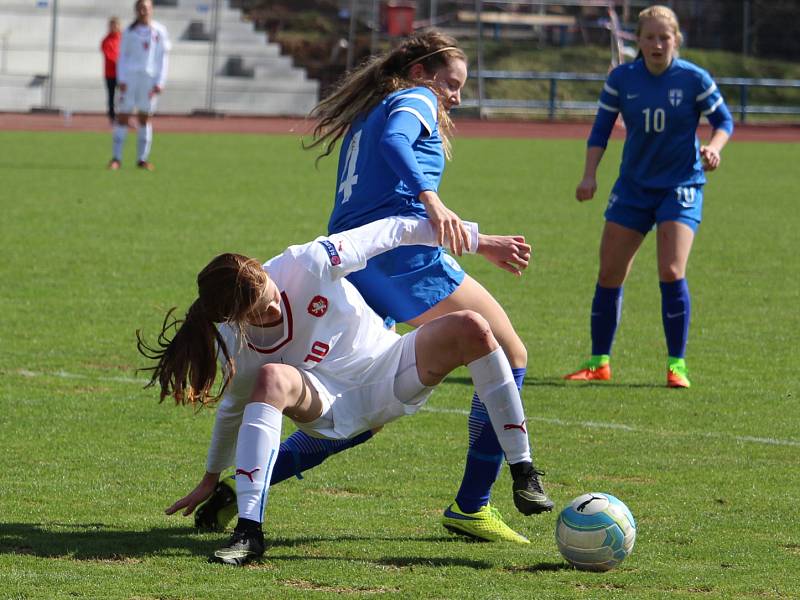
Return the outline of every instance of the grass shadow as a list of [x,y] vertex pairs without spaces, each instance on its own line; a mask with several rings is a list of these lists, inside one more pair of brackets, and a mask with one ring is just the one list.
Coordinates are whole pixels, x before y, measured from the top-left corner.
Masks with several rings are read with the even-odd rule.
[[0,554],[12,554],[29,555],[46,558],[69,558],[77,560],[116,560],[162,554],[208,554],[219,544],[218,540],[199,535],[184,527],[158,528],[137,531],[123,529],[101,523],[40,524],[20,523],[0,523]]
[[[42,524],[20,523],[0,523],[0,554],[30,555],[45,558],[69,558],[75,560],[121,560],[163,555],[188,555],[208,556],[227,538],[227,533],[198,533],[194,530],[186,527],[153,528],[145,530],[124,529],[102,523],[54,523]],[[386,541],[395,543],[405,541],[438,543],[451,540],[450,536],[424,536],[417,538],[342,535],[336,536],[307,536],[267,539],[268,548],[292,548],[315,543],[353,541]],[[420,564],[434,559],[419,559]]]
[[516,567],[505,570],[515,573],[533,573],[550,572],[567,571],[576,570],[570,564],[565,561],[563,562],[541,562],[524,567]]

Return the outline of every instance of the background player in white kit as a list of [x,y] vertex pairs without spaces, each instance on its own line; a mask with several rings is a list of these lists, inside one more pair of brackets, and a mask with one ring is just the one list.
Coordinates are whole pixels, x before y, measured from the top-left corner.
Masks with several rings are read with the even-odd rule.
[[[149,347],[139,336],[139,351],[156,362],[150,384],[159,383],[162,400],[170,395],[180,404],[210,403],[221,396],[204,476],[196,488],[165,511],[170,515],[183,508],[186,515],[214,492],[221,471],[235,464],[239,520],[230,541],[211,556],[212,561],[241,566],[264,553],[264,541],[261,526],[271,473],[279,447],[283,414],[309,434],[335,439],[348,438],[418,410],[438,383],[457,366],[467,365],[511,469],[515,506],[525,515],[536,511],[530,495],[536,487],[523,407],[508,360],[484,318],[472,310],[457,311],[435,319],[402,337],[388,329],[344,276],[365,266],[368,259],[399,245],[437,245],[438,233],[429,220],[410,217],[391,217],[291,248],[264,264],[238,254],[222,254],[211,261],[198,275],[198,296],[183,321],[165,320],[157,348]],[[524,270],[530,257],[530,248],[520,236],[479,236],[476,224],[466,222],[470,235],[470,249],[493,261]],[[218,396],[212,396],[218,356],[225,376]]]
[[153,170],[153,166],[148,161],[152,140],[152,126],[150,119],[155,110],[158,95],[162,92],[167,76],[168,53],[171,46],[166,28],[158,22],[152,20],[153,9],[151,0],[137,0],[135,4],[136,19],[122,34],[117,70],[117,82],[119,90],[117,112],[117,121],[113,128],[113,143],[112,158],[107,168],[117,171],[121,166],[122,152],[131,114],[136,111],[139,124],[137,134],[137,166],[147,170]]

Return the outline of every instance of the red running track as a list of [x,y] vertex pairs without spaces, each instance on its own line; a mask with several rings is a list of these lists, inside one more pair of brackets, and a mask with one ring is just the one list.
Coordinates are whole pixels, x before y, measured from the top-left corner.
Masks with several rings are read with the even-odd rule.
[[[156,115],[153,120],[154,128],[161,132],[229,133],[307,135],[313,124],[302,118],[247,117],[229,116],[220,118],[170,115]],[[472,137],[561,139],[586,139],[591,126],[590,122],[567,122],[455,119],[455,136]],[[27,113],[0,113],[0,131],[111,131],[105,115],[80,113],[67,117],[57,114]],[[735,141],[800,142],[800,125],[787,124],[771,125],[737,125],[734,134]],[[617,127],[614,134],[616,138],[624,138],[624,129]],[[708,126],[702,126],[700,132],[701,138],[708,136]]]

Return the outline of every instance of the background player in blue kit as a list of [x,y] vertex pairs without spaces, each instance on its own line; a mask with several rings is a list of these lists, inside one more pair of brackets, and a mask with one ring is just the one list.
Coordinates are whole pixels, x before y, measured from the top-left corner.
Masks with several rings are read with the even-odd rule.
[[[434,30],[412,36],[389,53],[375,57],[348,75],[327,98],[319,103],[309,115],[317,122],[311,147],[323,145],[325,157],[342,138],[334,203],[328,231],[339,232],[392,215],[428,217],[438,229],[440,243],[449,238],[452,253],[459,256],[466,242],[464,225],[457,215],[443,204],[437,192],[449,149],[448,135],[452,124],[447,111],[460,103],[460,92],[467,78],[466,56],[453,39]],[[504,310],[488,291],[463,271],[454,258],[441,248],[414,246],[395,249],[370,260],[366,268],[348,277],[379,316],[418,327],[439,316],[463,309],[474,310],[486,318],[514,369],[517,385],[521,388],[527,364],[527,352]],[[504,457],[483,405],[475,394],[469,418],[469,447],[464,477],[454,503],[444,511],[443,523],[450,531],[485,540],[528,543],[528,539],[509,528],[489,502],[491,489]],[[518,276],[531,250],[520,238],[499,235],[484,256],[496,265]],[[525,492],[536,512],[551,511],[553,504],[543,491],[537,470],[531,480],[535,485]]]
[[[607,380],[611,378],[609,358],[614,335],[620,319],[624,282],[646,233],[656,224],[658,265],[662,302],[662,316],[668,352],[667,383],[669,387],[685,388],[690,386],[685,360],[685,354],[690,318],[690,299],[685,272],[694,237],[702,215],[704,172],[716,169],[720,163],[720,153],[733,131],[733,121],[717,87],[706,71],[676,56],[682,39],[677,18],[671,9],[656,4],[639,13],[637,36],[640,52],[634,63],[620,65],[611,71],[601,93],[597,115],[589,138],[583,178],[575,191],[578,201],[591,200],[596,190],[596,172],[618,114],[622,115],[627,130],[619,176],[610,195],[600,247],[600,267],[591,312],[592,356],[579,370],[566,376],[570,380]],[[709,143],[701,146],[697,138],[696,129],[701,115],[706,117],[714,128]]]

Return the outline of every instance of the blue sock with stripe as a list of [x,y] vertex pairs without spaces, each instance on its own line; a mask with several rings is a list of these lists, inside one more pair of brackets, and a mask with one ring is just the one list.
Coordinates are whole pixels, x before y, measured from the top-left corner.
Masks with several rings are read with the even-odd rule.
[[623,287],[605,288],[597,284],[591,308],[591,327],[592,355],[610,355],[614,338],[621,316],[623,296]]
[[318,465],[332,455],[364,443],[373,437],[373,433],[369,430],[349,439],[339,440],[320,439],[312,437],[302,431],[298,430],[293,433],[280,444],[280,450],[271,476],[270,485],[274,485],[293,476],[302,479],[301,473]]
[[[463,512],[474,513],[489,502],[492,487],[497,478],[504,459],[504,455],[488,416],[486,409],[476,393],[474,394],[468,420],[469,434],[469,443],[464,474],[460,488],[456,496],[456,503]],[[526,372],[526,367],[511,369],[517,386],[521,390]]]
[[662,319],[669,356],[673,358],[684,358],[688,338],[691,310],[691,304],[688,286],[686,279],[682,279],[672,282],[660,282],[662,305]]

